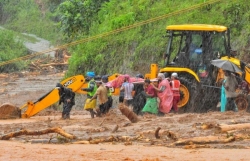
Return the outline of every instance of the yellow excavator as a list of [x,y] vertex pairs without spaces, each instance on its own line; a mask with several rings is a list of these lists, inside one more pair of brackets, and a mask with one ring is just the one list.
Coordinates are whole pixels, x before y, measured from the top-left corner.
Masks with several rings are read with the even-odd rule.
[[[180,91],[181,95],[181,99],[178,104],[178,107],[183,109],[187,112],[206,112],[210,110],[216,110],[215,108],[220,99],[220,94],[221,86],[224,75],[222,70],[212,65],[210,60],[219,59],[229,60],[241,68],[242,72],[237,74],[239,82],[246,81],[249,87],[250,79],[250,66],[246,64],[242,61],[236,58],[234,53],[231,49],[230,42],[230,33],[228,28],[224,26],[201,24],[186,24],[182,25],[171,25],[166,27],[166,31],[168,40],[168,44],[166,48],[164,64],[159,70],[159,64],[151,64],[150,69],[151,67],[150,73],[145,74],[145,78],[151,79],[156,78],[159,72],[163,73],[167,76],[170,76],[173,72],[177,72],[181,83]],[[20,108],[22,109],[26,107],[26,111],[22,114],[22,118],[28,118],[34,115],[55,103],[59,100],[58,91],[56,88],[34,102],[28,102]],[[88,83],[86,83],[83,75],[79,75],[68,78],[60,83],[64,86],[70,88],[76,93],[87,94],[80,89],[86,87]],[[244,95],[237,99],[238,106],[242,106],[242,109],[246,109],[248,105],[247,97],[250,91],[243,91]],[[113,80],[120,75],[116,73],[108,77],[109,81]],[[113,90],[113,95],[119,95],[119,88]]]

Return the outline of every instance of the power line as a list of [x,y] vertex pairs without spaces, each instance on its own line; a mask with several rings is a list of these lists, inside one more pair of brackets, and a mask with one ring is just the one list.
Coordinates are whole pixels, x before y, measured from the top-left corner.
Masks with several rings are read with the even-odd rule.
[[200,8],[217,2],[224,1],[222,0],[210,0],[210,1],[195,5],[192,6],[181,10],[170,13],[157,17],[140,22],[124,27],[114,30],[107,32],[94,36],[93,36],[69,43],[50,49],[39,52],[21,57],[6,61],[0,63],[0,66],[13,63],[22,60],[27,59],[44,54],[50,52],[72,46],[82,43],[88,42],[96,39],[104,37],[124,31],[141,26],[147,24],[160,20],[164,19],[168,17],[173,16],[186,12]]

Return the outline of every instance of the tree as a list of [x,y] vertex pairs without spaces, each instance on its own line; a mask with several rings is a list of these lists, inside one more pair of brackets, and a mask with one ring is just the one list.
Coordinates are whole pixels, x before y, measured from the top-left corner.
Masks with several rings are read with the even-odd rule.
[[60,23],[61,21],[61,29],[68,37],[72,39],[76,38],[79,34],[88,34],[92,23],[96,20],[97,16],[97,12],[98,12],[102,4],[103,3],[109,1],[107,0],[66,0],[66,1],[60,4],[59,7],[59,11],[61,18]]

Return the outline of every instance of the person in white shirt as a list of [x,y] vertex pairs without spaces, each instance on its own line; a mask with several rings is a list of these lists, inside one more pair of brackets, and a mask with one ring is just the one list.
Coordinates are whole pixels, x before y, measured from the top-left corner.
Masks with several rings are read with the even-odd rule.
[[127,106],[131,105],[133,100],[132,92],[133,92],[134,87],[133,83],[130,83],[129,79],[130,81],[130,79],[129,75],[125,75],[124,78],[124,83],[123,83],[121,88],[120,91],[124,92],[124,99],[123,103]]

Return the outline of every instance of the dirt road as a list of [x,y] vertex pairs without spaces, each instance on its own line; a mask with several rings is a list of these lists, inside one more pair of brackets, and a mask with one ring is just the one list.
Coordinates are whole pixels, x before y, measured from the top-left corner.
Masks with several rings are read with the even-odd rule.
[[[189,160],[200,161],[220,160],[221,161],[236,161],[234,160],[246,161],[250,159],[249,146],[249,130],[246,129],[224,133],[218,132],[217,128],[219,124],[229,124],[250,123],[250,114],[245,112],[227,112],[223,113],[217,112],[212,112],[201,114],[195,114],[191,113],[185,114],[168,114],[162,117],[150,116],[139,116],[139,122],[131,123],[115,106],[108,115],[104,117],[91,119],[88,112],[81,110],[81,108],[73,108],[71,120],[60,120],[61,112],[50,109],[40,112],[37,116],[27,119],[0,120],[0,134],[3,135],[23,129],[32,130],[40,130],[55,127],[60,127],[66,132],[74,135],[78,138],[74,140],[66,139],[60,135],[52,133],[38,136],[25,135],[14,137],[7,141],[0,141],[2,151],[0,155],[0,160],[84,160],[89,161],[93,160],[142,161],[160,161],[164,160],[181,161]],[[52,89],[55,85],[62,78],[63,74],[42,75],[32,75],[20,77],[16,76],[0,79],[2,86],[0,97],[1,103],[9,102],[19,107],[28,100],[34,101]],[[212,136],[219,139],[226,139],[234,136],[234,139],[227,143],[222,142],[216,143],[206,143],[200,144],[188,143],[188,145],[175,145],[176,141],[187,138],[204,137],[208,140]],[[78,96],[77,106],[82,108],[82,96]],[[160,126],[159,138],[155,138],[155,131]],[[84,144],[74,144],[80,141],[84,141]],[[176,139],[172,136],[169,132],[175,135]],[[108,141],[102,141],[106,139],[113,139]],[[114,131],[116,125],[118,129]],[[95,144],[90,143],[95,140]]]

